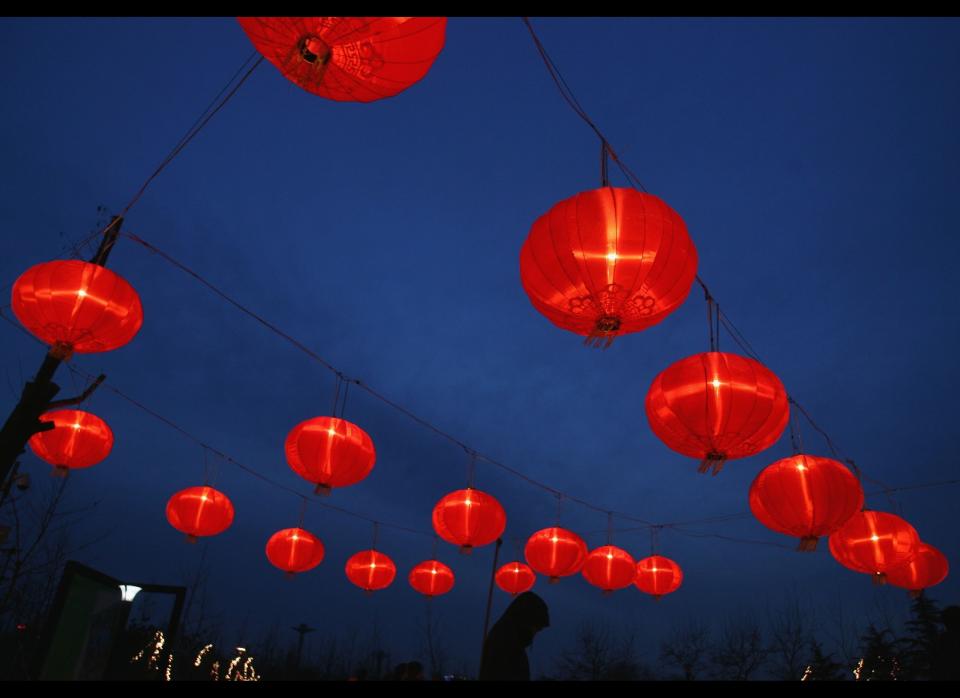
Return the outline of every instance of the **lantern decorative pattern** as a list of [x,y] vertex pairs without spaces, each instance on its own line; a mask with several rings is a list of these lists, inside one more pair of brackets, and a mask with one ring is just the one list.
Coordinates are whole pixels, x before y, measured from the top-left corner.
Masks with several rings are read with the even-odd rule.
[[777,461],[760,472],[754,480],[749,491],[749,505],[755,517],[765,526],[773,531],[800,538],[799,551],[814,551],[820,536],[829,535],[838,529],[863,507],[864,493],[856,477],[840,462],[828,458],[798,454]]
[[359,552],[352,556],[347,562],[345,568],[346,576],[352,583],[368,592],[381,590],[389,586],[396,577],[396,565],[387,555],[372,549]]
[[447,593],[453,588],[455,579],[454,574],[450,567],[436,560],[427,560],[416,565],[411,571],[408,577],[410,585],[417,591],[424,595],[432,597]]
[[110,454],[114,441],[114,436],[108,425],[100,418],[90,413],[79,410],[58,410],[43,414],[40,418],[40,422],[53,422],[55,426],[53,429],[36,433],[29,440],[30,447],[39,458],[54,466],[56,475],[66,475],[70,470],[90,467],[100,462]]
[[632,556],[624,550],[615,546],[608,545],[597,548],[589,553],[582,570],[582,574],[589,583],[600,588],[606,595],[615,590],[626,588],[633,583],[637,572],[636,563]]
[[683,578],[682,569],[674,560],[658,555],[653,555],[638,561],[636,569],[635,585],[640,591],[652,595],[656,600],[662,596],[676,591],[681,585]]
[[216,535],[223,532],[232,524],[234,517],[234,507],[226,495],[209,486],[200,486],[185,489],[173,495],[168,502],[166,509],[166,515],[169,522],[175,529],[186,534],[189,542],[195,542],[199,537]]
[[536,580],[536,576],[533,570],[527,565],[518,561],[514,561],[506,564],[499,568],[495,575],[495,579],[496,583],[500,589],[515,596],[531,589],[534,585]]
[[325,550],[321,540],[310,532],[298,527],[285,529],[278,531],[271,536],[266,545],[266,555],[271,564],[290,575],[307,571],[316,567],[323,561]]
[[760,363],[752,359],[729,353],[707,352],[688,357],[671,365],[654,379],[646,397],[646,412],[651,428],[656,436],[674,451],[701,460],[699,472],[705,472],[711,468],[716,475],[726,460],[746,457],[763,451],[777,441],[788,423],[789,409],[786,391],[776,375]]
[[331,488],[353,485],[367,477],[372,470],[376,459],[374,445],[369,435],[355,424],[335,417],[316,417],[300,423],[290,431],[285,443],[285,451],[288,464],[299,475],[306,480],[316,484],[316,493],[329,494]]
[[606,347],[619,335],[640,331],[659,323],[685,301],[695,278],[698,260],[696,250],[679,215],[658,197],[628,188],[607,187],[583,192],[556,204],[533,224],[520,253],[520,270],[523,287],[535,308],[556,326],[586,337],[586,343]]
[[916,530],[901,517],[889,513],[866,510],[853,515],[838,531],[829,536],[829,551],[841,565],[858,572],[872,575],[875,584],[886,584],[886,573],[892,569],[908,562],[916,555],[920,542]]
[[127,344],[139,331],[143,322],[143,311],[138,294],[122,277],[102,266],[77,260],[45,262],[31,267],[18,278],[13,287],[11,303],[14,313],[27,330],[52,347],[52,351],[58,358],[65,359],[74,353],[92,353],[109,351]]
[[446,17],[242,17],[237,19],[257,50],[290,81],[307,91],[337,101],[369,102],[396,95],[424,77],[443,48],[445,39]]
[[916,555],[911,560],[904,564],[891,569],[886,573],[888,584],[909,590],[912,597],[917,597],[925,589],[941,583],[946,577],[949,571],[949,565],[946,557],[936,548],[924,542],[920,542]]
[[556,583],[560,577],[576,574],[583,568],[587,555],[587,545],[576,533],[556,526],[535,532],[527,541],[524,552],[528,564],[535,571],[549,577],[550,583]]
[[461,546],[461,552],[469,552],[473,547],[486,545],[493,542],[502,535],[506,525],[506,515],[504,509],[493,496],[472,488],[468,488],[450,493],[443,497],[433,509],[432,518],[434,530],[440,538],[450,543]]

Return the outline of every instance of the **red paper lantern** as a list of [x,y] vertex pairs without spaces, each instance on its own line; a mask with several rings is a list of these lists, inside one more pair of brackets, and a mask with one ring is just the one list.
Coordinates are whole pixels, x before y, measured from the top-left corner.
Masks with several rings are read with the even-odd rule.
[[576,533],[557,527],[553,527],[538,531],[529,538],[524,551],[527,562],[534,571],[548,576],[550,583],[555,583],[561,577],[575,574],[581,570],[587,557],[587,545]]
[[688,357],[671,365],[654,379],[646,399],[646,411],[650,425],[656,436],[674,451],[701,460],[700,472],[705,472],[712,466],[715,475],[727,460],[753,455],[773,445],[779,438],[788,422],[789,410],[786,391],[775,374],[755,360],[729,353],[707,352]]
[[586,342],[607,346],[619,335],[643,330],[660,322],[684,302],[695,279],[698,259],[696,250],[679,215],[658,197],[628,188],[607,187],[583,192],[558,203],[534,223],[521,251],[520,268],[523,287],[535,308],[556,325],[587,338]]
[[316,417],[300,423],[290,431],[285,443],[286,459],[291,468],[304,479],[315,484],[317,493],[328,495],[332,487],[343,487],[355,484],[367,477],[373,468],[376,458],[373,442],[367,433],[353,423],[334,417]]
[[240,17],[238,21],[257,50],[291,81],[307,91],[332,100],[368,102],[396,95],[424,77],[444,45],[446,17]]
[[186,534],[189,542],[196,542],[198,537],[216,535],[223,532],[232,524],[234,517],[234,507],[226,495],[208,486],[200,486],[185,489],[173,495],[168,502],[166,509],[167,519],[174,528]]
[[290,575],[307,571],[319,565],[324,558],[325,550],[321,540],[310,532],[300,528],[287,528],[279,531],[272,535],[266,545],[266,555],[271,564]]
[[587,557],[582,571],[583,575],[589,583],[600,588],[606,594],[618,589],[622,589],[633,583],[636,576],[636,563],[631,555],[624,550],[615,546],[610,545],[600,547],[590,552]]
[[450,543],[461,546],[461,551],[468,552],[474,547],[486,545],[495,541],[502,535],[506,525],[506,515],[504,509],[493,496],[472,488],[451,492],[440,500],[434,508],[432,516],[434,530],[442,539]]
[[121,277],[105,267],[77,260],[45,262],[31,267],[18,278],[12,289],[12,309],[24,327],[37,337],[53,347],[53,352],[61,358],[67,358],[73,353],[91,353],[109,351],[127,344],[139,331],[143,322],[143,311],[139,297],[132,287]]
[[947,558],[936,548],[924,542],[920,542],[917,552],[914,558],[902,565],[890,569],[887,573],[887,580],[889,584],[909,590],[912,597],[917,597],[924,589],[937,585],[945,579],[949,570]]
[[495,577],[496,584],[504,591],[515,596],[531,589],[534,585],[536,580],[536,576],[532,569],[526,564],[519,562],[512,562],[504,565],[496,572]]
[[444,594],[450,591],[454,585],[454,574],[450,567],[436,560],[429,560],[420,563],[411,570],[408,579],[411,586],[417,591],[428,596],[436,596]]
[[345,569],[347,578],[354,584],[368,592],[384,589],[392,583],[396,575],[396,567],[393,561],[386,555],[373,549],[359,552],[354,555],[347,561]]
[[666,594],[672,593],[680,587],[683,579],[683,574],[679,565],[671,559],[658,555],[654,555],[643,559],[637,563],[636,570],[635,586],[642,592],[652,595],[657,599]]
[[920,542],[916,530],[905,520],[893,514],[868,510],[859,512],[849,519],[847,523],[829,537],[830,552],[840,564],[855,571],[873,575],[874,584],[886,583],[886,573],[892,569],[908,562],[916,555]]
[[40,422],[53,422],[56,426],[51,430],[38,432],[29,439],[29,445],[38,457],[55,467],[55,473],[66,474],[70,470],[90,467],[98,463],[108,456],[112,448],[114,440],[113,434],[108,425],[100,418],[90,413],[79,410],[58,410],[43,414],[40,418]]
[[799,454],[777,461],[760,472],[751,485],[749,499],[751,511],[762,524],[773,531],[801,538],[799,550],[814,551],[819,537],[829,535],[838,529],[863,507],[864,495],[861,485],[847,467],[835,460],[810,455]]

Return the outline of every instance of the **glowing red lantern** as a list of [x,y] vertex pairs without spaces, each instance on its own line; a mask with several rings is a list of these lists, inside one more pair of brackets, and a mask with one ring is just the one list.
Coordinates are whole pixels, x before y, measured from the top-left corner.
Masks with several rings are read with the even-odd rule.
[[557,527],[553,527],[538,531],[529,538],[524,551],[526,559],[531,568],[541,574],[549,576],[550,583],[555,583],[561,577],[575,574],[581,570],[587,557],[587,545],[576,533]]
[[496,584],[504,591],[515,596],[531,589],[534,585],[536,580],[536,576],[532,569],[526,564],[519,562],[512,562],[504,565],[496,572],[495,577]]
[[746,457],[763,451],[777,441],[788,423],[789,411],[786,391],[775,374],[755,360],[730,353],[708,352],[688,357],[671,365],[654,379],[646,399],[646,411],[650,425],[656,436],[674,451],[701,460],[700,472],[705,472],[712,466],[715,475],[727,460]]
[[55,467],[55,474],[66,475],[70,470],[90,467],[98,463],[108,456],[112,448],[114,440],[113,434],[108,425],[100,418],[90,413],[78,410],[60,410],[42,414],[39,421],[55,423],[55,427],[51,430],[39,432],[32,436],[28,442],[35,454],[41,459]]
[[504,509],[493,496],[472,488],[455,491],[443,497],[434,508],[432,516],[434,530],[444,541],[461,546],[461,552],[469,552],[473,547],[486,545],[495,541],[502,535],[506,525],[506,515]]
[[393,561],[386,555],[373,549],[359,552],[354,555],[347,561],[345,569],[347,578],[354,584],[368,592],[384,589],[392,583],[396,575],[396,567]]
[[598,587],[608,594],[615,590],[622,589],[633,583],[636,576],[636,563],[630,554],[620,548],[610,545],[597,548],[588,554],[582,572],[586,580],[591,584]]
[[238,21],[257,50],[289,80],[307,91],[332,100],[368,102],[396,95],[424,77],[444,45],[446,17],[240,17]]
[[328,495],[332,487],[343,487],[355,484],[367,477],[372,470],[376,459],[374,445],[369,435],[355,424],[335,417],[316,417],[300,423],[290,431],[285,443],[286,459],[291,468],[304,479],[315,484],[317,493]]
[[436,596],[444,594],[450,591],[454,585],[454,574],[450,567],[436,560],[429,560],[420,563],[413,568],[408,577],[410,585],[417,591],[428,596]]
[[534,223],[521,251],[520,270],[523,287],[535,308],[557,326],[586,337],[586,342],[607,346],[619,335],[643,330],[660,322],[684,302],[695,278],[698,260],[696,250],[679,215],[658,197],[628,188],[608,187],[578,194],[558,203]]
[[310,532],[300,528],[287,528],[279,531],[272,535],[266,545],[266,555],[271,564],[290,575],[307,571],[319,565],[324,558],[325,550],[321,540]]
[[887,573],[887,580],[889,584],[909,590],[912,597],[917,597],[924,589],[937,585],[945,579],[949,570],[947,558],[936,548],[921,541],[916,554],[908,563],[890,569]]
[[798,454],[777,461],[760,472],[751,485],[749,499],[751,511],[762,524],[773,531],[801,538],[799,550],[814,551],[819,537],[829,535],[838,529],[863,507],[864,497],[862,488],[856,477],[842,464],[832,459],[808,455]]
[[666,594],[672,593],[681,586],[683,574],[679,565],[671,559],[658,555],[654,555],[643,559],[637,563],[636,570],[635,586],[642,592],[652,595],[657,599]]
[[174,528],[186,534],[188,542],[196,542],[198,537],[216,535],[223,532],[232,524],[234,517],[234,507],[226,495],[208,486],[186,488],[173,495],[168,502],[166,509],[167,519]]
[[874,584],[885,584],[887,572],[910,561],[916,554],[920,543],[916,530],[901,517],[889,513],[867,510],[855,514],[837,531],[828,537],[830,552],[841,565],[858,572],[873,575]]
[[24,327],[41,340],[51,345],[55,354],[66,359],[73,353],[91,353],[109,351],[127,344],[140,330],[143,320],[143,311],[138,294],[123,278],[105,267],[77,260],[45,262],[31,267],[18,278],[12,289],[12,309]]

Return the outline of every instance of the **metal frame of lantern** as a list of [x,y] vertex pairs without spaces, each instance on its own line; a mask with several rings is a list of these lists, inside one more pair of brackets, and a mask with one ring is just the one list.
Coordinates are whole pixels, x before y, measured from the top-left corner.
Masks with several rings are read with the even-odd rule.
[[369,434],[357,425],[339,417],[315,417],[297,424],[288,434],[284,447],[286,457],[289,467],[304,479],[316,485],[316,494],[329,495],[333,487],[346,487],[362,481],[372,472],[376,459],[376,450]]
[[949,574],[949,564],[945,555],[939,550],[931,545],[921,541],[914,557],[905,564],[895,567],[887,571],[887,584],[908,590],[912,599],[919,597],[925,589],[941,583]]
[[397,95],[422,79],[429,71],[445,43],[446,17],[237,17],[239,23],[257,50],[289,80],[306,91],[336,101],[369,102]]
[[915,556],[920,544],[919,536],[913,526],[897,515],[873,510],[863,510],[852,517],[838,530],[829,536],[829,548],[832,555],[839,564],[854,571],[871,575],[873,583],[877,585],[886,584],[886,573],[894,568],[907,563]]
[[637,568],[635,560],[627,551],[609,544],[597,548],[589,552],[582,568],[581,573],[588,583],[601,589],[604,596],[610,596],[614,591],[623,589],[631,585],[635,580]]
[[493,543],[502,535],[507,523],[505,510],[496,498],[469,485],[467,488],[449,493],[440,499],[432,510],[432,525],[438,536],[447,542],[459,546],[462,553],[469,554],[474,547],[480,547]]
[[235,517],[235,510],[231,501],[225,494],[207,485],[186,488],[171,496],[166,507],[166,515],[169,523],[177,530],[185,534],[188,543],[196,543],[199,537],[206,537],[218,535],[228,529],[232,524]]
[[325,556],[325,549],[321,539],[312,533],[298,526],[293,528],[282,529],[273,534],[267,542],[265,548],[266,557],[271,564],[284,572],[287,577],[292,577],[296,574],[306,572],[315,568],[322,562]]
[[[582,538],[570,530],[556,526],[543,529],[532,534],[525,545],[524,554],[528,565],[535,571],[549,577],[549,584],[557,583],[560,577],[575,575],[582,569],[587,557],[587,547]],[[540,550],[545,545],[549,552]]]
[[[376,591],[387,588],[395,579],[397,570],[394,561],[384,553],[372,548],[367,550],[360,551],[349,558],[345,566],[345,574],[350,582],[362,589],[369,595]],[[366,572],[366,581],[363,580],[364,569]],[[383,570],[383,575],[378,571]]]
[[448,593],[455,586],[455,574],[449,566],[435,559],[431,559],[419,563],[412,568],[408,575],[408,582],[414,590],[426,596],[431,598]]
[[94,414],[80,410],[56,410],[42,414],[39,419],[55,424],[54,428],[36,433],[29,439],[28,444],[38,457],[53,466],[53,475],[63,477],[67,476],[71,470],[92,467],[108,457],[113,447],[114,434],[106,422]]
[[514,596],[532,589],[536,582],[536,574],[530,566],[517,560],[503,565],[495,572],[495,583],[501,590]]
[[[684,577],[682,569],[678,563],[671,559],[661,555],[654,554],[637,561],[637,572],[634,584],[641,592],[651,595],[655,601],[659,601],[663,596],[674,592],[681,586]],[[667,572],[669,572],[669,579],[667,579]]]

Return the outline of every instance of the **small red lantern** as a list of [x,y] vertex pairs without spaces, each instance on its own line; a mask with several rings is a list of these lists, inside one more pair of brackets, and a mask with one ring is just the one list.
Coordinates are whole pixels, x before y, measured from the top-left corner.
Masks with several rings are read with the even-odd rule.
[[696,250],[679,215],[658,197],[631,189],[606,186],[600,189],[583,192],[558,203],[534,223],[521,251],[520,270],[523,287],[535,308],[555,325],[585,337],[586,343],[607,346],[619,335],[640,331],[659,323],[684,302],[695,279],[698,259]]
[[359,552],[352,556],[347,562],[345,568],[346,576],[352,583],[368,592],[384,589],[392,583],[396,575],[396,567],[393,561],[386,555],[378,551],[372,549]]
[[495,541],[502,535],[506,525],[506,515],[504,509],[493,496],[472,488],[451,492],[440,500],[434,508],[432,516],[434,530],[442,539],[450,543],[461,546],[461,551],[468,553],[474,547],[486,545]]
[[799,454],[777,461],[761,471],[752,483],[749,493],[750,509],[761,524],[774,531],[801,538],[799,550],[814,551],[820,536],[831,535],[863,507],[864,497],[861,485],[851,471],[836,460],[803,454]]
[[450,591],[454,585],[455,577],[450,567],[436,560],[430,560],[419,563],[411,570],[408,579],[411,586],[418,592],[431,597],[441,595]]
[[640,591],[652,595],[657,599],[666,594],[672,593],[681,586],[683,574],[679,565],[671,559],[658,555],[654,555],[643,559],[637,563],[635,585]]
[[300,528],[287,528],[279,531],[272,535],[266,545],[266,556],[273,565],[291,576],[296,573],[305,572],[319,565],[324,557],[325,551],[321,540],[310,532]]
[[90,413],[78,410],[58,410],[41,415],[40,422],[53,422],[56,426],[51,430],[38,432],[30,438],[28,443],[38,457],[55,467],[54,474],[65,475],[71,470],[90,467],[98,463],[108,456],[112,448],[114,440],[113,434],[108,425],[100,418]]
[[718,473],[725,461],[754,455],[775,444],[788,423],[789,411],[786,391],[775,374],[755,360],[730,353],[708,352],[688,357],[671,365],[655,378],[646,398],[646,411],[650,425],[656,436],[674,451],[701,460],[700,472],[706,472],[712,465],[714,474]]
[[242,17],[238,21],[258,51],[292,82],[310,92],[332,100],[368,102],[392,96],[408,88],[426,75],[444,45],[446,17]]
[[528,540],[524,551],[527,562],[534,571],[549,576],[550,583],[556,583],[561,577],[575,574],[581,570],[587,557],[587,547],[585,542],[573,532],[559,527],[552,527],[535,532]]
[[41,340],[51,345],[53,353],[64,360],[73,353],[93,353],[113,350],[126,344],[137,334],[143,324],[143,311],[139,297],[132,287],[121,277],[105,267],[77,260],[45,262],[31,267],[18,278],[12,289],[12,309],[24,327]]
[[830,552],[841,565],[858,572],[873,575],[874,584],[885,584],[887,572],[910,561],[916,555],[920,542],[916,530],[901,517],[889,513],[866,510],[856,514],[843,526],[829,537]]
[[286,459],[291,468],[304,479],[316,484],[316,493],[329,495],[331,488],[353,485],[367,477],[372,470],[376,459],[374,445],[369,435],[355,424],[335,417],[316,417],[300,423],[290,431],[285,443]]
[[534,585],[536,580],[536,576],[532,569],[527,565],[518,561],[505,564],[496,572],[495,577],[496,584],[504,591],[515,596],[531,589]]
[[174,528],[186,534],[189,542],[195,543],[198,537],[216,535],[223,532],[232,524],[234,517],[234,507],[226,495],[208,486],[186,488],[173,495],[168,502],[166,509],[167,519]]
[[890,569],[887,573],[888,584],[909,590],[912,597],[917,597],[924,589],[937,585],[945,579],[949,570],[947,558],[936,548],[920,541],[916,556],[905,564]]
[[586,580],[591,584],[598,587],[608,594],[615,590],[622,589],[633,583],[636,576],[636,563],[630,554],[620,548],[610,545],[597,548],[590,552],[587,557],[582,572]]

